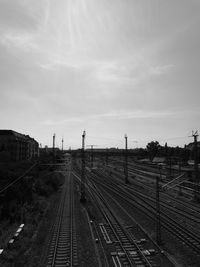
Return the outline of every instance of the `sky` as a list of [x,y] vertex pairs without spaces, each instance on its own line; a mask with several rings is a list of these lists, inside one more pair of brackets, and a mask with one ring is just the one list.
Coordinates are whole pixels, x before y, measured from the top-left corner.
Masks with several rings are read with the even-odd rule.
[[162,144],[166,143],[173,146],[182,146],[194,140],[190,136],[193,130],[199,130],[200,114],[200,0],[58,0],[0,0],[0,129],[11,129],[31,136],[44,146],[52,146],[53,134],[56,133],[56,145],[61,147],[62,136],[64,140],[64,148],[81,148],[81,134],[86,130],[86,146],[95,145],[99,147],[124,147],[124,135],[127,134],[129,148],[145,147],[148,142],[157,140]]

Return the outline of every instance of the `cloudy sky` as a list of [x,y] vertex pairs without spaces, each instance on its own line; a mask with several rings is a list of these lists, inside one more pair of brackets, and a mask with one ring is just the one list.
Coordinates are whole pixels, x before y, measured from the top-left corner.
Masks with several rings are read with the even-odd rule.
[[59,146],[63,135],[66,147],[76,148],[81,146],[81,133],[86,130],[86,143],[100,146],[123,146],[125,133],[127,133],[130,147],[145,146],[148,141],[157,140],[162,144],[166,142],[171,145],[181,145],[193,141],[189,136],[192,130],[199,130],[200,110],[200,0],[58,0],[0,0],[0,113],[1,129],[10,129],[30,135],[44,145],[52,145],[52,136],[56,132],[56,142]]

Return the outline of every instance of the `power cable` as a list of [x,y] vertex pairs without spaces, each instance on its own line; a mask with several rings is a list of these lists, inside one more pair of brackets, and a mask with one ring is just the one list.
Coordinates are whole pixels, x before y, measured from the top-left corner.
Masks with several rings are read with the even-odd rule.
[[36,163],[30,167],[26,172],[15,180],[13,181],[1,190],[0,189],[0,194],[4,192],[5,191],[14,184],[26,175],[29,171],[35,167],[38,163]]

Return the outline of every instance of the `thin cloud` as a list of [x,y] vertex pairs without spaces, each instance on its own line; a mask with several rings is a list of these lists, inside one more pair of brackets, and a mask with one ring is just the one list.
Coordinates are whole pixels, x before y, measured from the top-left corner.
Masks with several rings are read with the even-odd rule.
[[89,115],[82,116],[72,117],[66,119],[60,120],[55,120],[49,119],[42,122],[42,124],[49,125],[57,125],[61,124],[74,123],[92,120],[101,119],[113,119],[117,120],[132,119],[154,118],[160,118],[172,116],[175,113],[164,111],[160,112],[144,111],[123,111],[119,112],[115,111],[114,112],[110,112],[101,114]]
[[[198,59],[200,42],[199,33],[199,3],[195,0],[179,0],[169,4],[166,0],[155,1],[142,1],[104,0],[81,1],[65,0],[55,1],[45,0],[37,1],[29,0],[25,1],[19,0],[12,1],[2,0],[0,4],[0,91],[1,117],[2,127],[25,129],[24,122],[32,118],[32,128],[27,128],[27,131],[34,129],[35,133],[44,140],[46,135],[52,128],[66,132],[70,123],[72,134],[86,125],[88,129],[98,132],[106,127],[107,132],[119,132],[122,128],[134,133],[138,128],[138,131],[154,134],[155,131],[162,136],[167,131],[183,131],[198,124],[199,116],[197,111],[199,95],[199,63]],[[20,106],[22,110],[25,106],[22,120],[19,115],[14,123],[12,113],[17,114]],[[175,124],[178,117],[179,124]]]

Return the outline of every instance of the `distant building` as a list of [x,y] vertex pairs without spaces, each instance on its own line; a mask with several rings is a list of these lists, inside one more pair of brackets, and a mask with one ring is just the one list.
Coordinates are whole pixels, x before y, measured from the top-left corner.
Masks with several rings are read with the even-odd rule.
[[16,132],[12,130],[0,130],[0,161],[15,161],[30,160],[30,159],[38,157],[39,153],[39,145],[37,141],[33,138],[32,138],[28,135],[26,135]]
[[[192,151],[194,148],[194,142],[190,143],[187,145],[186,144],[186,148]],[[197,142],[197,147],[200,148],[200,141]]]
[[152,161],[152,162],[157,164],[162,163],[162,164],[166,162],[166,158],[164,157],[154,157]]
[[[52,147],[48,147],[47,144],[44,148],[40,148],[40,154],[53,154],[53,148]],[[56,154],[61,150],[59,148],[55,147],[54,150],[55,154]]]

